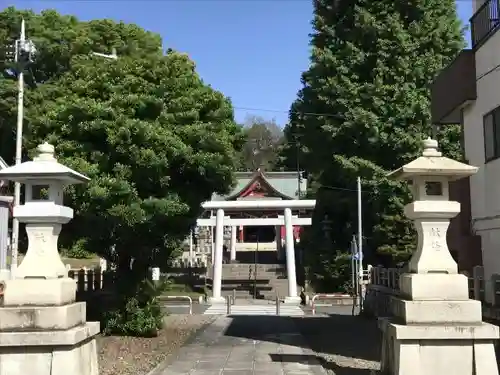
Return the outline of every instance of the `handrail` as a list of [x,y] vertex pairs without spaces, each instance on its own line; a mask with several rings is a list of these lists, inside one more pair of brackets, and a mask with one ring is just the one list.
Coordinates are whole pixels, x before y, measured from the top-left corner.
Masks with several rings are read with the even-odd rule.
[[192,298],[188,296],[162,296],[162,298],[173,299],[187,299],[189,302],[189,314],[192,315],[192,307],[193,305]]
[[499,13],[500,4],[499,0],[485,0],[483,3],[470,18],[471,30],[472,47],[477,48],[500,26]]
[[311,302],[312,311],[312,315],[315,315],[316,311],[315,301],[316,299],[325,298],[343,298],[348,297],[350,298],[351,296],[347,294],[335,293],[331,294],[316,294],[312,297]]

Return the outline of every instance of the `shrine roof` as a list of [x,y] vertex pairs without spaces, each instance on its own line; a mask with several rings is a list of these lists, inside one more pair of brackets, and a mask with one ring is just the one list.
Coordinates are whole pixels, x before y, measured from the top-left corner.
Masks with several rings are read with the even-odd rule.
[[[211,197],[213,201],[244,199],[241,195],[255,183],[259,181],[267,184],[275,197],[260,197],[256,199],[271,199],[275,198],[288,199],[298,199],[298,190],[297,171],[280,172],[264,172],[260,170],[252,172],[236,172],[237,183],[230,193],[226,195],[221,195],[215,194]],[[307,188],[307,180],[303,177],[301,184],[301,191],[305,192]]]

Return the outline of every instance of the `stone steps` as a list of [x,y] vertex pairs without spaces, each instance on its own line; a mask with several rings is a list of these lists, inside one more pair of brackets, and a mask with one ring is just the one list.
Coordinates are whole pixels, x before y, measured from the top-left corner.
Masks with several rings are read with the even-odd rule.
[[[276,315],[276,307],[274,304],[268,305],[249,304],[247,305],[235,305],[231,306],[230,315],[249,315],[253,316],[264,315]],[[304,316],[305,314],[303,310],[299,306],[290,304],[280,304],[280,316]],[[227,306],[224,304],[214,304],[207,309],[204,313],[206,315],[227,315]]]
[[282,264],[260,264],[236,263],[222,265],[222,290],[221,294],[224,296],[233,296],[233,292],[236,298],[252,298],[255,294],[255,286],[257,290],[257,298],[274,299],[276,295],[281,296],[286,296],[288,291],[288,281],[286,275],[286,267]]

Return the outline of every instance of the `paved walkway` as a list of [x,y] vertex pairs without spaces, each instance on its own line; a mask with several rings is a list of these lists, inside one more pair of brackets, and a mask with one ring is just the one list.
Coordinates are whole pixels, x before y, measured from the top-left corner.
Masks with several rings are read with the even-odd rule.
[[292,318],[264,316],[239,316],[230,318],[221,315],[202,333],[191,343],[181,349],[178,358],[160,374],[163,375],[270,375],[322,375],[326,374],[314,352],[307,348],[305,341],[296,326]]

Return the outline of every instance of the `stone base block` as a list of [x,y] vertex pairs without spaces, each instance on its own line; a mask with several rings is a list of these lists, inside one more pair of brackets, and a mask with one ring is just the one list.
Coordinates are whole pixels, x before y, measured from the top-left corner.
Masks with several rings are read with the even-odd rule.
[[499,327],[484,323],[469,325],[454,324],[431,325],[400,325],[392,323],[384,318],[380,323],[383,334],[381,369],[381,374],[388,375],[440,375],[444,374],[463,375],[499,375],[495,356],[494,343],[499,337]]
[[0,375],[16,375],[20,374],[41,375],[98,375],[98,366],[97,347],[95,337],[99,332],[99,323],[91,322],[66,331],[18,332],[0,332]]
[[391,304],[392,311],[397,320],[405,324],[434,324],[438,323],[449,324],[478,324],[482,322],[482,309],[481,302],[476,300],[458,301],[410,301],[398,299],[392,299]]
[[400,277],[400,291],[405,298],[412,300],[428,300],[463,301],[469,299],[469,295],[468,280],[466,276],[461,274],[441,274],[432,273],[428,274],[402,274]]
[[46,330],[66,330],[83,324],[86,320],[86,303],[81,302],[71,304],[62,306],[31,307],[6,307],[0,308],[0,331],[23,331]]
[[3,298],[4,306],[59,306],[74,303],[76,299],[76,281],[68,277],[56,279],[13,279],[4,281],[5,289]]

